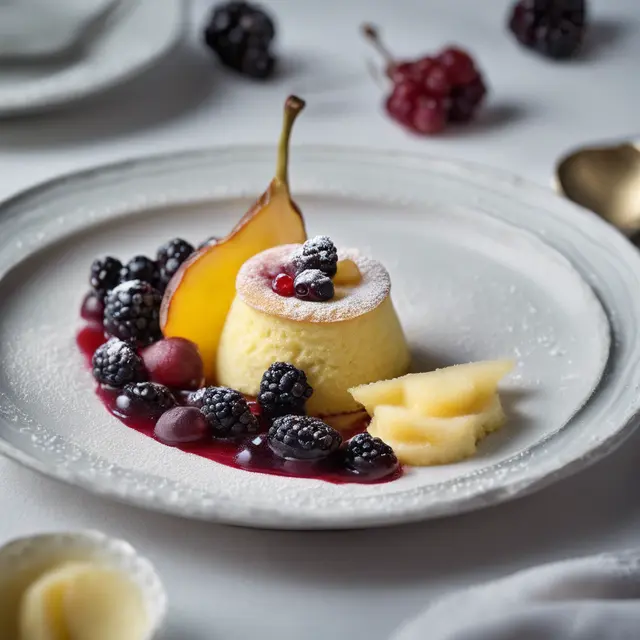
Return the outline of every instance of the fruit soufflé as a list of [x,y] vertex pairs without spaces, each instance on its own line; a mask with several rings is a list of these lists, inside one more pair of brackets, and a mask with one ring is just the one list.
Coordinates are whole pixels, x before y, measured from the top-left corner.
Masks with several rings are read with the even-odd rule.
[[154,259],[138,255],[124,265],[114,257],[98,258],[91,267],[90,288],[81,311],[87,324],[78,335],[78,343],[91,364],[99,395],[109,410],[125,424],[161,442],[233,467],[264,473],[321,479],[336,483],[392,481],[401,475],[401,464],[420,466],[453,462],[473,454],[478,440],[505,422],[496,387],[511,365],[503,363],[478,363],[425,374],[409,374],[410,352],[391,298],[391,280],[383,264],[352,249],[337,248],[329,236],[307,237],[302,214],[290,196],[287,166],[290,132],[304,102],[293,96],[286,101],[276,174],[267,190],[225,239],[208,238],[197,248],[179,237],[160,247]]

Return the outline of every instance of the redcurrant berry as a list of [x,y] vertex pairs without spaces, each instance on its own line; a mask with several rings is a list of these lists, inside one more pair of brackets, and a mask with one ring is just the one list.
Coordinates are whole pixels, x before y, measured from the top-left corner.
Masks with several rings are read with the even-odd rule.
[[282,273],[277,275],[272,282],[272,290],[279,295],[285,297],[291,297],[295,294],[294,285],[294,280],[289,274]]

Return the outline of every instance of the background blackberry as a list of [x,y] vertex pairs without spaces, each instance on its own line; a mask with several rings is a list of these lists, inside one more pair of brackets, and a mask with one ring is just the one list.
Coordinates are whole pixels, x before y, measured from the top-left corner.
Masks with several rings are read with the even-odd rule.
[[108,256],[101,259],[97,259],[92,263],[90,273],[90,284],[98,299],[104,299],[107,293],[119,284],[122,265],[118,259]]
[[151,344],[162,337],[159,324],[159,313],[162,297],[160,293],[148,283],[140,280],[132,280],[121,284],[114,288],[108,295],[105,302],[104,323],[104,328],[107,334],[132,343],[139,346]]
[[275,35],[274,23],[268,14],[260,7],[244,2],[230,2],[216,6],[205,29],[204,40],[208,47],[217,54],[222,63],[226,66],[248,76],[261,79],[269,77],[274,70],[275,58],[269,50]]
[[140,280],[148,283],[154,287],[158,286],[158,268],[155,262],[142,255],[138,255],[133,258],[121,269],[120,276],[120,282],[122,283],[134,280]]

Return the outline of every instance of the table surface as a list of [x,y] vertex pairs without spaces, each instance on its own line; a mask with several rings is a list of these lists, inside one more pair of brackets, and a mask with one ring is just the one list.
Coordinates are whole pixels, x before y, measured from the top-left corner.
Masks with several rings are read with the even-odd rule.
[[[624,138],[639,132],[640,9],[637,0],[593,0],[591,39],[582,60],[563,64],[549,63],[518,48],[504,29],[508,0],[399,0],[371,3],[360,0],[273,0],[268,3],[279,19],[282,76],[266,85],[235,77],[217,68],[199,44],[198,31],[210,3],[194,0],[188,41],[157,67],[105,95],[68,110],[45,116],[0,122],[0,197],[57,174],[127,157],[200,146],[276,141],[283,95],[297,93],[308,99],[308,109],[296,132],[295,143],[332,143],[399,149],[473,160],[513,171],[547,186],[555,160],[563,151],[586,141]],[[400,622],[443,592],[542,562],[637,545],[640,532],[640,433],[610,457],[590,469],[527,498],[477,513],[423,524],[381,530],[327,533],[264,532],[195,523],[120,506],[36,475],[4,459],[0,460],[0,540],[46,530],[97,528],[130,541],[153,560],[166,581],[171,605],[163,640],[276,638],[280,640],[385,639]],[[367,60],[373,60],[357,33],[363,19],[382,25],[390,46],[408,57],[456,41],[476,53],[491,83],[491,100],[482,118],[469,128],[434,139],[413,138],[386,119],[380,110],[381,90],[367,70]]]

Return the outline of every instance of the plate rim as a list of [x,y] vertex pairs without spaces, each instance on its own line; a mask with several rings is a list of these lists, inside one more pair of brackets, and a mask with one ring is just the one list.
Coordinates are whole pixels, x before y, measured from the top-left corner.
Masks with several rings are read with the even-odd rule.
[[[153,66],[158,61],[173,50],[182,41],[186,28],[186,20],[188,4],[180,0],[164,0],[165,3],[173,3],[173,8],[179,18],[174,22],[171,35],[166,38],[163,44],[159,46],[134,60],[133,64],[119,65],[119,71],[110,73],[100,78],[98,82],[81,85],[76,84],[65,86],[63,91],[55,93],[46,93],[42,95],[38,92],[33,93],[29,91],[21,97],[12,100],[4,101],[0,98],[0,118],[9,119],[38,114],[64,107],[107,91],[137,76]],[[137,0],[143,5],[153,10],[153,3],[146,0]],[[83,62],[89,61],[92,56],[87,56]]]
[[[518,481],[487,489],[479,494],[429,507],[425,512],[417,510],[400,514],[359,514],[357,522],[344,518],[308,518],[303,522],[291,520],[281,524],[273,524],[274,511],[268,509],[264,514],[242,511],[234,514],[232,509],[217,514],[216,507],[202,511],[171,508],[170,504],[140,495],[122,495],[80,474],[73,474],[60,467],[43,462],[1,439],[0,453],[41,474],[120,502],[152,510],[195,519],[260,528],[289,529],[349,529],[390,526],[458,514],[501,503],[529,494],[587,467],[606,456],[619,446],[640,424],[640,401],[629,406],[630,412],[626,419],[616,420],[617,430],[591,448],[572,454],[570,461],[555,469],[537,471]],[[476,187],[508,195],[508,189],[524,190],[559,203],[569,212],[587,219],[604,233],[625,255],[625,266],[640,276],[640,256],[624,236],[591,212],[559,196],[552,191],[510,172],[473,162],[424,154],[352,145],[308,145],[295,146],[294,150],[322,156],[341,156],[343,160],[356,158],[365,160],[375,154],[376,162],[403,159],[421,163],[426,171],[437,171],[451,178],[469,183]],[[4,219],[4,212],[52,189],[63,188],[107,172],[121,172],[130,167],[215,156],[220,154],[247,153],[272,153],[271,145],[240,144],[188,149],[175,152],[148,154],[90,167],[79,171],[65,173],[34,185],[0,201],[0,220]],[[482,187],[478,187],[476,181],[468,179],[472,175],[483,177]],[[561,250],[551,247],[571,263]],[[627,258],[637,261],[633,266]],[[603,305],[606,314],[609,309]]]

